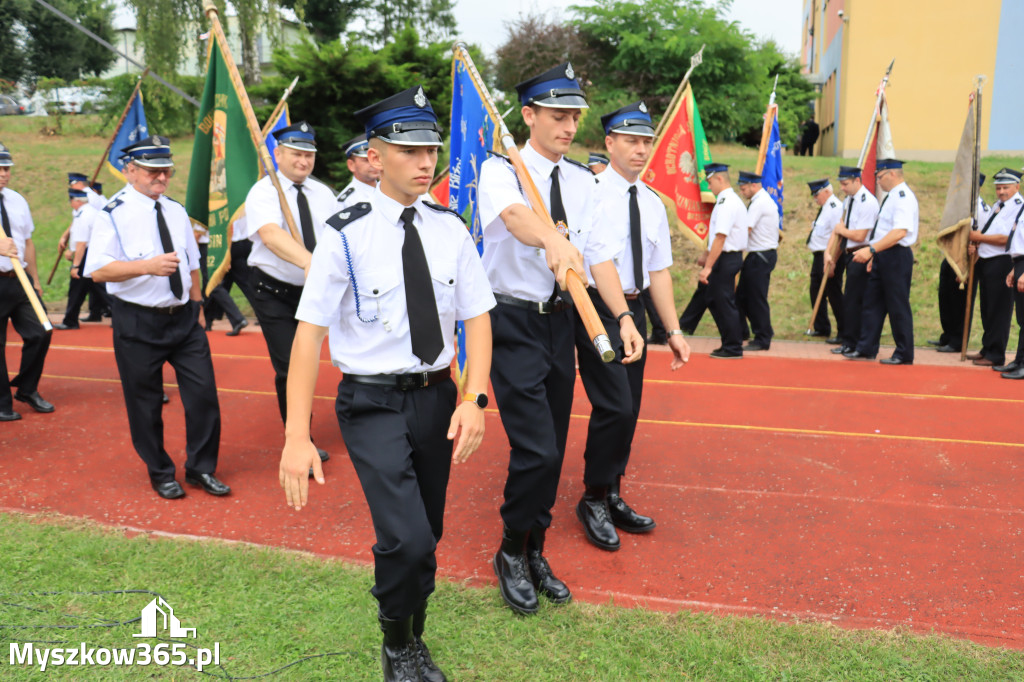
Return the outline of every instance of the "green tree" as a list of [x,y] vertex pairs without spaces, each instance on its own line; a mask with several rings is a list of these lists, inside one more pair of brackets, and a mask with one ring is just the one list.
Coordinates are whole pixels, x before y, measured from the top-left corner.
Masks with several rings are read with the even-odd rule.
[[[25,8],[21,21],[21,25],[27,38],[25,42],[28,73],[37,78],[52,78],[73,82],[87,75],[97,76],[111,65],[117,57],[43,6],[33,3]],[[68,0],[54,0],[50,3],[59,10],[108,42],[113,40],[112,16],[114,9],[103,0],[79,0],[73,3]]]
[[405,26],[410,25],[428,42],[442,41],[451,37],[456,29],[456,22],[453,12],[453,0],[377,0],[368,5],[363,14],[368,26],[367,35],[374,41],[380,44],[386,43],[395,38]]
[[370,6],[370,0],[281,0],[281,6],[292,9],[304,24],[318,43],[330,42],[338,40],[340,35],[345,32],[350,23],[364,10]]
[[27,63],[24,44],[18,32],[17,27],[23,19],[25,8],[22,0],[0,0],[0,79],[14,83],[22,80],[27,74]]
[[288,100],[292,121],[307,120],[316,130],[318,145],[315,173],[322,179],[339,187],[350,179],[341,150],[343,142],[363,131],[354,116],[354,112],[379,100],[415,85],[422,85],[445,130],[448,126],[452,91],[450,45],[446,43],[422,43],[418,32],[409,26],[395,34],[393,41],[378,49],[360,43],[344,44],[339,41],[317,45],[309,41],[295,46],[288,52],[282,49],[275,51],[274,63],[281,76],[267,79],[261,86],[249,89],[255,103],[261,99],[265,103],[257,108],[257,117],[262,123],[268,117],[283,89],[294,76],[301,75],[301,82]]

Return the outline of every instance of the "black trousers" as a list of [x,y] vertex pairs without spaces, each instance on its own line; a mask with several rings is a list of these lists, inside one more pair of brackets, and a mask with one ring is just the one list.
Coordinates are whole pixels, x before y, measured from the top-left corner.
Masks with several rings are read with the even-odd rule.
[[375,585],[371,590],[385,618],[401,620],[411,615],[416,606],[434,591],[437,564],[435,552],[443,532],[443,522],[453,443],[447,439],[447,431],[457,398],[457,386],[450,381],[413,391],[343,382],[339,384],[336,410],[339,426],[371,513],[376,540],[372,549],[375,563]]
[[500,512],[505,525],[515,531],[528,531],[535,526],[546,528],[550,526],[566,445],[575,381],[574,326],[573,311],[568,309],[546,315],[501,303],[490,311],[493,340],[492,360],[490,377],[501,419],[511,447],[507,478]]
[[[0,276],[0,410],[9,411],[13,410],[13,399],[11,393],[11,386],[17,387],[20,393],[27,394],[37,392],[46,356],[52,336],[52,332],[47,332],[39,321],[33,308],[17,277]],[[8,326],[8,319],[23,342],[19,371],[15,377],[9,380],[6,357],[6,342]]]
[[282,422],[287,423],[287,408],[286,385],[292,345],[298,322],[295,317],[303,287],[282,282],[268,275],[258,268],[251,268],[251,285],[254,296],[252,304],[263,333],[272,365],[275,371],[275,386]]
[[[649,289],[645,289],[640,295],[640,299],[642,303],[651,327],[649,338],[664,342],[667,340],[667,331],[656,309]],[[637,327],[641,334],[648,337],[646,324],[642,326],[638,323]]]
[[864,298],[868,279],[867,264],[854,261],[852,254],[843,254],[841,258],[845,264],[845,288],[843,294],[842,301],[844,324],[844,333],[840,338],[844,346],[855,349],[861,333]]
[[[748,253],[743,262],[736,294],[737,307],[740,314],[744,339],[750,335],[749,331],[753,331],[753,341],[769,349],[774,333],[772,326],[768,296],[771,274],[777,263],[777,250],[771,249]],[[748,319],[750,325],[748,330],[747,323]]]
[[[615,353],[615,359],[608,363],[603,362],[577,313],[575,324],[576,345],[580,376],[592,407],[584,453],[584,485],[589,486],[608,486],[626,471],[641,404],[644,368],[647,357],[646,346],[639,361],[627,365],[622,363],[624,348],[618,322],[596,290],[590,288],[589,293],[599,317],[604,325]],[[638,298],[626,301],[639,330],[646,327],[643,301]]]
[[940,345],[947,345],[960,351],[962,345],[967,297],[967,285],[961,286],[951,265],[943,258],[940,268],[938,287],[938,303],[941,331],[939,339]]
[[892,357],[909,362],[914,362],[913,319],[909,299],[914,259],[912,250],[908,247],[896,245],[878,253],[874,256],[865,291],[861,322],[861,332],[856,349],[862,354],[872,356],[877,355],[884,318],[888,315],[896,348]]
[[205,317],[208,322],[214,319],[218,319],[222,314],[227,316],[232,325],[237,325],[245,318],[242,314],[226,289],[219,283],[207,297],[205,292],[209,278],[207,264],[208,244],[199,244],[202,289],[204,297],[204,311]]
[[1008,341],[1013,313],[1014,295],[1012,290],[1006,286],[1006,277],[1013,268],[1012,258],[1007,254],[986,258],[979,258],[975,267],[975,287],[980,290],[980,316],[983,328],[981,355],[999,365],[1005,364],[1005,352]]
[[1015,362],[1020,363],[1024,362],[1024,294],[1017,289],[1016,282],[1024,273],[1024,257],[1017,257],[1013,263],[1014,281],[1014,286],[1012,289],[1016,311],[1016,319],[1020,329],[1018,339]]
[[[843,338],[845,330],[845,325],[843,305],[843,258],[836,265],[834,276],[825,284],[824,299],[818,310],[814,323],[814,331],[818,332],[827,336],[831,336],[831,327],[827,308],[830,307],[836,320],[837,336]],[[818,294],[824,274],[824,251],[814,251],[813,256],[809,285],[810,305],[812,310]]]
[[113,297],[113,346],[125,400],[132,442],[137,452],[147,466],[152,483],[162,483],[175,479],[175,465],[164,447],[162,411],[162,367],[169,362],[175,371],[186,421],[186,473],[215,473],[218,460],[221,419],[211,354],[206,335],[198,323],[198,303],[190,302],[170,314],[132,305]]
[[693,293],[689,302],[680,317],[680,328],[688,333],[695,331],[708,307],[708,302],[707,291],[708,285],[698,282],[697,286]]
[[722,350],[730,352],[742,352],[742,327],[740,315],[736,303],[736,277],[742,267],[743,259],[741,252],[722,252],[714,264],[709,277],[707,292],[708,308],[718,328],[722,343]]
[[247,239],[232,242],[230,249],[231,257],[231,267],[225,275],[221,283],[224,289],[230,294],[232,285],[236,284],[252,307],[254,298],[254,293],[251,283],[251,269],[247,262],[253,243]]
[[[70,327],[79,327],[79,317],[82,305],[88,295],[90,303],[89,307],[90,317],[97,318],[101,317],[104,310],[109,310],[111,306],[110,299],[106,291],[105,284],[95,282],[90,278],[82,276],[78,278],[70,278],[68,298],[63,324]],[[84,273],[88,251],[87,247],[80,262],[79,274]]]

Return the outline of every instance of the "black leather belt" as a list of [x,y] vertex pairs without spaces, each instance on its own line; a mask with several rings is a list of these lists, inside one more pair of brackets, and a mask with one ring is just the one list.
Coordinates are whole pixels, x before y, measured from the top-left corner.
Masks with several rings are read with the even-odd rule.
[[529,310],[544,315],[562,311],[569,308],[570,304],[564,300],[558,299],[553,302],[548,301],[540,302],[525,300],[502,294],[494,293],[495,300],[499,303]]
[[173,315],[178,313],[187,308],[187,304],[178,305],[174,306],[162,307],[145,306],[114,297],[119,302],[127,307],[151,313],[166,315]]
[[437,370],[418,373],[365,375],[343,374],[342,383],[351,383],[396,388],[403,391],[415,390],[437,384],[449,379],[451,375],[450,367]]
[[[636,293],[623,293],[625,300],[630,301],[634,301],[640,298],[640,294]],[[588,287],[587,290],[592,296],[599,296],[599,291],[594,287]]]
[[17,277],[16,273],[12,270],[13,271],[0,271],[0,277],[5,278],[15,278]]
[[868,248],[868,244],[861,245],[852,247],[848,247],[845,251],[847,254],[851,254],[862,249]]
[[259,281],[258,284],[275,295],[290,295],[296,297],[301,297],[303,290],[303,286],[291,284],[277,279],[269,275],[259,267],[254,267]]
[[1018,261],[1024,260],[1024,255],[1019,255],[1021,256],[1012,256],[1012,261],[1015,265]]

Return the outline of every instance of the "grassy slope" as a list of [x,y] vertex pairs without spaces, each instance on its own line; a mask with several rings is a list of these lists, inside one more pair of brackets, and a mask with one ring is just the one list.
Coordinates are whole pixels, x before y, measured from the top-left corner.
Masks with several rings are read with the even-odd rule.
[[[44,278],[52,267],[57,238],[71,220],[65,190],[65,172],[74,170],[91,174],[98,162],[110,131],[100,131],[97,117],[65,117],[62,136],[47,136],[40,131],[53,122],[45,118],[0,118],[0,139],[12,149],[16,162],[11,187],[27,195],[37,226],[36,240],[40,255],[39,266]],[[770,291],[774,328],[779,339],[802,339],[811,312],[807,289],[810,256],[803,242],[817,209],[806,188],[805,181],[835,175],[839,164],[853,164],[856,160],[816,157],[786,157],[783,164],[786,187],[785,233]],[[951,167],[950,163],[914,163],[907,165],[907,181],[919,198],[921,222],[911,300],[915,318],[915,339],[919,346],[939,333],[936,293],[940,257],[935,241]],[[679,233],[674,238],[676,296],[681,312],[696,284],[695,260],[699,249]],[[178,174],[172,181],[170,195],[183,201],[191,155],[191,138],[181,138],[172,141]],[[715,160],[731,164],[735,170],[753,168],[757,151],[735,146],[716,145],[711,148]],[[61,267],[45,292],[46,301],[61,302],[66,298],[68,269]],[[990,177],[1002,166],[1020,168],[1024,158],[984,158],[981,169]],[[716,335],[716,328],[708,314],[696,332],[702,335]],[[119,186],[106,169],[99,175],[110,195]],[[1017,328],[1014,321],[1009,348],[1016,348]],[[981,335],[980,325],[975,325],[972,336],[976,347]],[[990,182],[983,193],[991,203],[994,196]],[[572,154],[576,159],[587,157],[582,148]],[[890,340],[887,329],[882,342]]]
[[[185,626],[197,628],[196,647],[220,646],[223,670],[207,669],[216,676],[258,676],[307,656],[319,656],[268,679],[321,680],[379,680],[379,642],[369,569],[275,549],[136,536],[60,518],[35,519],[0,514],[0,627],[7,652],[11,641],[54,640],[108,647],[134,647],[138,624],[59,631],[49,626],[125,621],[136,617],[152,595],[102,596],[70,593],[97,590],[148,589],[162,594]],[[536,681],[686,680],[1010,680],[1024,676],[1024,656],[1019,652],[988,648],[943,637],[921,637],[902,632],[847,631],[823,624],[782,624],[759,618],[722,617],[684,612],[672,614],[581,604],[558,608],[545,605],[537,617],[519,618],[502,606],[496,592],[442,581],[432,601],[426,639],[440,665],[456,680]],[[11,681],[53,679],[201,679],[187,668],[109,668],[104,671],[67,668],[43,673],[5,664],[2,678]]]

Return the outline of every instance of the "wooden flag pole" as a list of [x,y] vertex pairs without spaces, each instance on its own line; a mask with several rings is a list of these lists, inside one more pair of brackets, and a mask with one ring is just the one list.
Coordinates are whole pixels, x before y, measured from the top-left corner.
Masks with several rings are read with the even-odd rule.
[[[690,66],[684,76],[673,96],[655,131],[655,142],[659,139],[666,123],[670,117],[669,115],[674,111],[679,99],[687,86],[690,77],[695,68],[701,64],[703,59],[702,55],[706,45],[703,43],[701,49],[691,57]],[[643,171],[639,177],[643,177]],[[644,171],[647,171],[645,166]]]
[[209,0],[206,1],[203,8],[205,15],[211,20],[211,31],[215,40],[218,41],[233,86],[241,104],[249,132],[264,168],[278,194],[281,210],[289,231],[297,242],[304,245],[304,241],[297,227],[275,169],[259,125],[236,65],[227,46],[227,41],[219,20],[217,7]]
[[[972,204],[971,208],[972,220],[972,229],[976,229],[979,225],[978,204],[977,197],[980,191],[978,183],[980,160],[980,147],[982,94],[981,90],[983,78],[979,76],[976,81],[975,102],[975,146],[972,167],[973,171],[972,184]],[[971,325],[973,314],[973,297],[975,265],[978,259],[976,252],[970,259],[967,286],[967,291],[960,359],[962,363],[966,359]]]
[[288,98],[299,80],[299,76],[296,76],[284,92],[281,98],[261,131],[261,137],[265,140],[267,135],[271,132],[271,128],[275,123],[281,111],[284,107]]
[[39,321],[47,332],[52,331],[53,327],[46,315],[44,308],[23,267],[20,260],[23,254],[19,253],[18,256],[12,257],[10,259],[14,271]]
[[108,158],[110,151],[120,129],[135,99],[139,94],[142,82],[149,72],[149,68],[147,66],[144,71],[139,75],[138,80],[126,105],[115,127],[114,132],[109,140],[98,165],[92,177],[90,186],[95,183],[102,169]]
[[[462,60],[482,97],[483,102],[490,116],[500,130],[501,142],[512,164],[533,211],[544,223],[554,229],[554,224],[546,208],[542,198],[525,166],[514,140],[499,113],[464,43],[458,42],[452,47],[455,57]],[[566,286],[588,334],[604,362],[610,362],[615,355],[603,324],[598,316],[593,303],[586,289],[586,284],[578,273],[570,268],[566,274]]]

